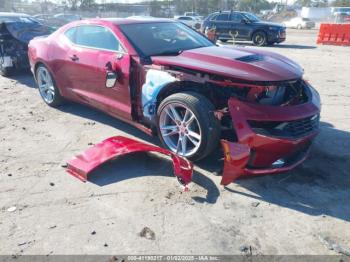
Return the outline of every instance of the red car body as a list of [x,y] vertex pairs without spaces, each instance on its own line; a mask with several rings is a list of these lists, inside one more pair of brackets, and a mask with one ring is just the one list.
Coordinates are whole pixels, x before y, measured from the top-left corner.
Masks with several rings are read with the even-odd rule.
[[[176,55],[163,55],[143,57],[132,42],[121,30],[121,26],[144,23],[173,23],[166,20],[106,19],[75,21],[59,29],[48,37],[33,39],[29,45],[29,58],[34,77],[38,65],[42,64],[47,67],[55,82],[60,93],[64,98],[92,106],[138,127],[150,134],[154,133],[157,119],[157,108],[163,99],[172,94],[188,90],[204,94],[215,106],[215,115],[222,123],[222,144],[225,156],[225,163],[223,184],[228,184],[241,175],[256,175],[283,172],[292,169],[306,158],[311,142],[318,132],[320,105],[318,92],[302,79],[303,71],[298,64],[278,54],[244,47],[225,47],[211,46],[182,51]],[[68,29],[84,25],[94,25],[104,27],[111,31],[119,41],[123,49],[119,52],[114,51],[90,48],[72,44],[65,34]],[[166,73],[168,78],[164,83],[160,84],[148,100],[144,103],[143,92],[147,81],[158,72]],[[108,69],[118,73],[118,80],[112,88],[106,88],[106,67],[110,61]],[[283,90],[278,102],[273,102],[279,90]]]

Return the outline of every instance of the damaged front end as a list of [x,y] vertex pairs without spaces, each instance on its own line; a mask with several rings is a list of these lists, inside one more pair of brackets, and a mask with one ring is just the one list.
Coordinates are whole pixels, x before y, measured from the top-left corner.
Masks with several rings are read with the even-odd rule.
[[263,86],[257,85],[248,87],[244,97],[230,96],[227,100],[227,109],[219,112],[226,112],[221,115],[221,120],[226,130],[222,143],[225,161],[222,184],[227,185],[239,177],[247,175],[258,175],[279,173],[290,170],[304,161],[307,157],[312,140],[319,133],[320,101],[317,91],[302,79],[287,81]]
[[285,81],[262,81],[254,82],[242,81],[186,69],[176,68],[172,66],[158,68],[153,66],[147,71],[146,80],[142,89],[143,115],[151,122],[155,121],[157,104],[161,96],[165,97],[174,92],[180,92],[186,88],[203,94],[211,100],[217,110],[213,114],[221,121],[221,143],[224,154],[224,170],[221,184],[226,185],[232,182],[239,177],[250,175],[274,174],[290,170],[304,161],[307,157],[312,140],[319,133],[320,105],[320,96],[314,88],[301,78]]

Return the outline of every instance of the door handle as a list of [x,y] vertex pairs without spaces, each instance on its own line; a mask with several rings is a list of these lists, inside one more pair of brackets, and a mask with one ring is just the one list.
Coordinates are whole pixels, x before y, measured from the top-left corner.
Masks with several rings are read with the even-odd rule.
[[79,57],[76,57],[78,56],[74,54],[73,56],[70,56],[70,59],[75,62],[76,61],[80,60],[79,59]]
[[108,71],[112,71],[113,69],[112,63],[111,62],[107,62],[105,66],[105,69]]

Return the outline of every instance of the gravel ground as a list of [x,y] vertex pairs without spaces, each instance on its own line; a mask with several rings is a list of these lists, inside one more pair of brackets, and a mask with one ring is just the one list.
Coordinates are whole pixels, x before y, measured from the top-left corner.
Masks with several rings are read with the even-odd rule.
[[85,184],[65,172],[62,165],[74,155],[86,149],[89,143],[96,143],[110,136],[123,135],[158,144],[157,140],[120,121],[87,107],[75,104],[68,104],[58,109],[50,108],[43,103],[29,73],[18,74],[12,78],[0,78],[0,250],[0,254],[166,254],[239,254],[248,252],[254,254],[333,254],[349,252],[350,246],[350,102],[350,47],[326,46],[316,46],[316,31],[289,30],[287,41],[280,45],[264,48],[287,56],[299,62],[305,69],[306,77],[319,91],[323,102],[321,124],[321,133],[313,146],[311,156],[304,164],[293,171],[285,174],[240,180],[224,188],[220,184],[220,177],[214,173],[223,163],[215,156],[198,164],[189,192],[183,192],[172,175],[171,163],[155,155],[140,154],[123,157],[98,169],[91,177],[91,181]]

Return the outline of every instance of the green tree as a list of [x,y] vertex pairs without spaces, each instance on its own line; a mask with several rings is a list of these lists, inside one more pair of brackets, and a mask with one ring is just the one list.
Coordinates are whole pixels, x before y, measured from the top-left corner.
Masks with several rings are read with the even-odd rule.
[[153,0],[154,1],[150,2],[150,15],[156,17],[161,17],[162,15],[162,11],[161,13],[162,7],[162,3],[161,1]]
[[312,0],[296,0],[295,3],[297,5],[304,7],[310,7],[312,4]]
[[93,5],[94,3],[95,5],[95,0],[80,0],[80,7],[89,7]]
[[271,7],[270,3],[266,0],[239,0],[239,1],[237,4],[237,9],[241,11],[246,11],[256,13],[260,12],[260,10],[268,9],[272,8]]
[[350,0],[334,0],[336,1],[332,2],[332,6],[339,7],[349,7],[350,5]]
[[69,0],[67,1],[69,5],[72,10],[76,10],[80,1],[81,0]]

